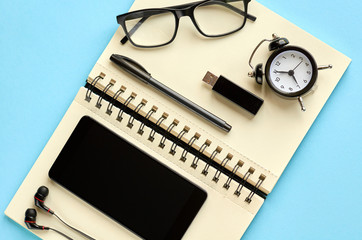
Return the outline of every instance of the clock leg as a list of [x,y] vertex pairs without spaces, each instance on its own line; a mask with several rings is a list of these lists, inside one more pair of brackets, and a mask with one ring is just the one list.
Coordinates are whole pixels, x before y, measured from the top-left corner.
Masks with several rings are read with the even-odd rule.
[[301,96],[299,96],[298,99],[299,105],[300,103],[301,109],[302,111],[306,111],[306,109],[304,105],[303,100]]
[[334,67],[330,64],[328,65],[324,65],[318,66],[318,70],[332,69],[330,68]]

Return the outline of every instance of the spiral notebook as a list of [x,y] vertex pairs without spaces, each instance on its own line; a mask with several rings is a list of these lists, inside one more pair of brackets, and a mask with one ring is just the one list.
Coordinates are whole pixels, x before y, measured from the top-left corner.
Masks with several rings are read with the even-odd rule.
[[[177,37],[171,45],[156,49],[136,49],[129,44],[121,45],[120,41],[124,36],[123,31],[119,28],[87,78],[85,86],[81,87],[73,102],[6,210],[5,214],[24,227],[23,223],[25,210],[33,205],[33,196],[40,184],[48,186],[51,192],[47,199],[47,205],[51,206],[69,222],[85,231],[97,239],[138,239],[137,236],[50,180],[47,173],[82,116],[89,116],[158,160],[207,192],[208,197],[182,239],[240,239],[273,188],[305,135],[350,63],[350,59],[253,0],[249,6],[250,13],[258,17],[257,22],[247,22],[245,28],[239,32],[223,38],[215,39],[206,39],[199,35],[190,21],[182,21]],[[266,86],[257,86],[253,80],[247,77],[249,56],[259,41],[270,36],[275,32],[280,36],[287,37],[292,44],[301,46],[309,50],[314,56],[318,64],[332,64],[334,69],[319,73],[318,88],[303,99],[308,111],[301,112],[297,101],[288,101],[277,96]],[[187,98],[222,118],[232,125],[232,130],[227,133],[206,121],[157,91],[119,70],[108,58],[114,53],[127,56],[141,63],[155,78]],[[264,99],[264,104],[255,117],[214,93],[201,80],[208,70],[218,75],[222,74],[239,85]],[[61,229],[71,236],[80,238],[45,213],[39,212],[39,222]],[[131,10],[153,7],[165,7],[165,1],[158,0],[152,1],[136,0]],[[35,234],[44,239],[59,239],[52,232],[34,231]],[[270,53],[266,49],[257,55],[254,62],[264,62]],[[180,4],[185,1],[177,0],[172,5]]]

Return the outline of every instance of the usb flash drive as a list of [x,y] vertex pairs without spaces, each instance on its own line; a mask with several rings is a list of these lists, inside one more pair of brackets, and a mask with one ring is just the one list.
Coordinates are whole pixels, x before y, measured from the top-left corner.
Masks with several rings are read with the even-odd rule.
[[263,100],[252,93],[240,87],[222,76],[218,77],[210,72],[207,72],[203,79],[204,82],[212,86],[212,90],[215,91],[233,102],[251,113],[255,115],[263,104]]

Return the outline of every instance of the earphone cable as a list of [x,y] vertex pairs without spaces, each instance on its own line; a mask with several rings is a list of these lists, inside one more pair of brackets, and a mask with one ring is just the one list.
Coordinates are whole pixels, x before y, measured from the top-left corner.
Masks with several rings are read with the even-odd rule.
[[57,233],[70,240],[74,240],[65,234],[55,229],[51,228],[48,229],[51,230]]
[[53,215],[64,224],[73,230],[79,233],[85,237],[91,240],[97,240],[93,238],[81,231],[71,226],[61,219],[59,216],[54,213]]

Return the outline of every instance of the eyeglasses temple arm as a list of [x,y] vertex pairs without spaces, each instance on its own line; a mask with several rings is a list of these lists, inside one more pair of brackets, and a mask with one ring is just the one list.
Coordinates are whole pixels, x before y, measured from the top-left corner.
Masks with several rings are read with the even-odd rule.
[[[136,30],[140,27],[142,23],[146,21],[149,17],[148,15],[147,17],[145,17],[141,18],[141,19],[128,33],[129,36],[131,37]],[[128,39],[127,35],[123,37],[120,42],[122,43],[120,44],[125,44],[128,40]]]

